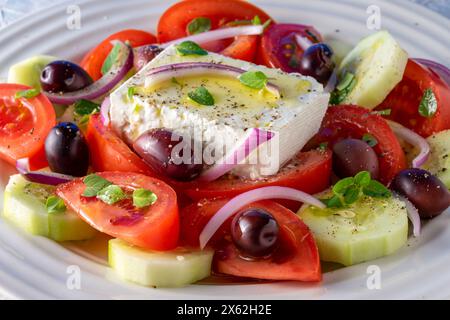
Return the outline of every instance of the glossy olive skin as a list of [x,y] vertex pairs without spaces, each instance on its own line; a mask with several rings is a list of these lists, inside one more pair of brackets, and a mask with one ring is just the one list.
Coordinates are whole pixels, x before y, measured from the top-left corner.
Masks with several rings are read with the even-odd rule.
[[379,175],[379,163],[378,158],[374,150],[364,141],[357,139],[347,138],[349,139],[344,139],[333,145],[333,170],[335,174],[341,178],[354,176],[361,171],[370,171],[372,179],[377,179]]
[[251,208],[237,214],[233,219],[231,225],[231,234],[233,242],[240,251],[246,256],[258,258],[264,257],[269,255],[276,249],[278,240],[279,230],[279,225],[271,214],[263,209],[255,208]]
[[138,71],[142,69],[145,65],[155,58],[158,54],[162,52],[162,48],[156,45],[145,45],[147,46],[142,46],[135,49],[134,52],[134,60],[133,62],[135,70]]
[[41,85],[44,91],[52,93],[63,93],[76,91],[85,88],[94,82],[86,71],[78,65],[68,61],[58,60],[50,63],[42,71],[40,79]]
[[68,122],[62,122],[55,126],[48,135],[45,142],[45,153],[50,169],[55,172],[79,177],[87,175],[89,164],[89,149],[85,139],[79,128],[74,123]]
[[[194,158],[194,141],[185,141],[189,144],[182,144],[185,142],[183,138],[169,130],[163,129],[152,129],[142,134],[134,143],[133,147],[136,153],[142,157],[145,162],[158,172],[163,175],[179,181],[189,181],[194,179],[199,176],[203,169],[203,164]],[[190,154],[184,156],[184,150],[189,150]]]
[[400,171],[391,183],[391,188],[399,194],[404,196],[410,200],[418,210],[421,218],[432,218],[437,216],[440,214],[450,206],[450,193],[443,182],[426,170],[416,168],[412,169],[407,169]]
[[333,52],[331,48],[327,45],[323,43],[319,43],[313,45],[306,49],[301,58],[299,66],[299,72],[304,75],[312,76],[318,81],[323,84],[326,84],[331,76],[335,67],[335,64],[332,58]]

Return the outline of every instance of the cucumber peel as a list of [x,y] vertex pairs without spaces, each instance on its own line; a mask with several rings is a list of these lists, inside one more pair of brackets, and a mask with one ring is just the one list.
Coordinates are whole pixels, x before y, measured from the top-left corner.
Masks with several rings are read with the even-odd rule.
[[211,272],[211,266],[214,252],[210,250],[197,250],[191,251],[183,249],[178,249],[166,252],[148,251],[131,245],[119,239],[113,239],[109,241],[109,263],[119,277],[123,279],[140,285],[158,287],[182,287],[196,282],[209,276]]
[[407,52],[403,50],[394,38],[386,31],[380,31],[361,40],[347,55],[342,61],[338,70],[339,80],[347,73],[351,73],[355,76],[356,82],[354,86],[346,95],[342,102],[344,104],[353,104],[372,109],[381,103],[395,86],[401,81],[408,60],[408,56]]
[[405,204],[401,201],[393,197],[382,199],[363,196],[356,202],[344,208],[328,208],[322,209],[311,206],[303,206],[298,213],[300,217],[311,230],[313,234],[319,249],[319,254],[322,261],[336,262],[347,266],[374,259],[391,254],[403,246],[407,242],[408,228],[408,219]]
[[10,67],[8,74],[8,83],[23,84],[32,87],[36,89],[41,90],[40,76],[42,71],[46,65],[58,59],[52,56],[44,55],[38,55],[20,62]]
[[68,210],[62,213],[58,213],[48,214],[45,204],[46,200],[49,196],[54,194],[55,187],[29,182],[19,174],[10,177],[9,183],[6,187],[4,195],[4,203],[3,218],[28,233],[47,237],[57,241],[87,240],[93,238],[98,232],[90,226],[79,217],[75,212]]

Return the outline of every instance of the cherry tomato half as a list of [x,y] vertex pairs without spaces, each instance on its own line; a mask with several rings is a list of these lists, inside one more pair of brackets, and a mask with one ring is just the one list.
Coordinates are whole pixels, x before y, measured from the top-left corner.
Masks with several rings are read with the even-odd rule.
[[141,209],[134,207],[131,199],[122,200],[113,205],[108,204],[95,198],[88,198],[81,196],[86,188],[82,178],[57,186],[56,194],[62,198],[69,207],[76,212],[88,223],[99,231],[124,240],[133,245],[152,250],[169,250],[177,247],[179,235],[179,217],[176,193],[170,186],[159,180],[141,174],[117,172],[105,172],[98,175],[129,192],[141,188],[149,190],[156,194],[157,198],[156,203]]
[[41,94],[32,98],[15,98],[16,92],[32,89],[31,87],[15,84],[0,84],[0,157],[10,163],[14,165],[17,159],[24,158],[29,158],[30,165],[31,169],[39,169],[46,166],[47,161],[45,157],[44,146],[45,140],[52,127],[56,124],[56,118],[54,109],[51,103],[45,95]]
[[[211,29],[215,29],[229,26],[230,22],[250,20],[257,16],[259,17],[262,23],[270,19],[267,13],[248,2],[239,0],[187,0],[176,3],[161,16],[158,26],[158,41],[161,43],[167,42],[187,36],[187,26],[193,19],[201,17],[210,19],[211,23]],[[220,53],[233,58],[249,61],[254,61],[258,44],[258,36],[241,36],[231,40],[216,41],[203,46],[208,50]]]
[[[395,87],[381,104],[376,108],[379,110],[390,109],[391,112],[388,118],[400,123],[416,132],[424,137],[428,137],[434,133],[448,129],[450,129],[450,87],[434,72],[409,58],[402,81]],[[436,98],[437,104],[437,109],[434,115],[429,117],[425,117],[419,113],[419,106],[426,89],[431,89]]]
[[150,33],[140,30],[128,29],[112,34],[104,40],[96,47],[94,48],[85,55],[80,64],[83,69],[87,71],[91,78],[95,81],[102,77],[101,69],[106,58],[113,47],[112,40],[119,40],[125,42],[127,41],[132,47],[136,47],[156,43],[156,37]]

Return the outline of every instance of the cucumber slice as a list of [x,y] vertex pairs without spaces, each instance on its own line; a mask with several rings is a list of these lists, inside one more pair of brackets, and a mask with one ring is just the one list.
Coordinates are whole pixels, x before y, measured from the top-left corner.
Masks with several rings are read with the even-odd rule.
[[40,77],[42,71],[46,65],[53,61],[57,60],[57,58],[52,56],[44,55],[39,55],[20,62],[10,67],[8,75],[8,83],[13,83],[27,85],[35,88],[41,90]]
[[450,189],[450,130],[446,130],[438,133],[434,134],[427,138],[430,148],[431,153],[429,158],[425,164],[424,164],[423,168],[429,171],[436,176]]
[[403,202],[395,198],[383,199],[376,199],[369,197],[363,197],[349,207],[341,209],[321,209],[310,206],[303,206],[298,213],[301,218],[312,231],[318,247],[321,260],[340,263],[347,266],[374,259],[393,253],[407,242],[408,230],[408,220],[406,208]]
[[6,187],[4,195],[4,206],[3,217],[18,227],[31,234],[44,236],[57,241],[84,240],[89,239],[95,236],[97,231],[86,223],[74,212],[68,209],[63,213],[48,214],[46,209],[45,204],[47,198],[54,193],[56,187],[29,182],[20,175],[17,174],[10,177],[9,183]]
[[344,59],[341,63],[338,72],[341,80],[345,73],[349,72],[355,75],[356,84],[343,101],[344,104],[354,104],[372,109],[381,103],[395,86],[401,81],[407,63],[408,57],[407,52],[402,49],[394,38],[386,31],[380,31],[361,40],[356,46]]
[[209,250],[188,251],[183,249],[179,249],[168,252],[157,252],[147,251],[131,245],[119,239],[113,239],[109,241],[109,264],[122,279],[142,285],[146,286],[161,287],[181,287],[196,282],[209,276],[211,272],[211,266],[214,252]]

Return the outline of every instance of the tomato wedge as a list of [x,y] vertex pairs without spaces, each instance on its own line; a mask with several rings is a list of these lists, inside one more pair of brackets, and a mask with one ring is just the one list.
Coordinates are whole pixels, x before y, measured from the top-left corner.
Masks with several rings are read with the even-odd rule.
[[307,38],[314,43],[321,42],[322,38],[321,34],[311,26],[295,24],[274,24],[268,28],[261,39],[258,57],[259,58],[258,63],[274,68],[279,68],[286,72],[298,72],[298,67],[300,59],[303,54],[303,50],[297,43],[295,39],[295,35],[299,35]]
[[329,143],[330,148],[335,143],[343,139],[348,138],[362,139],[365,134],[370,134],[376,139],[377,143],[373,148],[378,157],[380,170],[380,175],[379,179],[382,183],[387,184],[393,179],[398,172],[406,167],[406,162],[404,153],[397,138],[390,128],[386,121],[379,115],[361,107],[348,105],[337,106],[329,107],[318,134],[309,142],[307,148],[315,147],[321,143]]
[[137,155],[126,145],[124,141],[117,136],[109,127],[105,127],[102,122],[98,114],[91,116],[85,136],[90,150],[91,158],[91,163],[95,171],[99,172],[106,171],[132,172],[145,174],[153,177],[157,177],[157,174]]
[[259,180],[246,180],[238,178],[232,178],[226,177],[207,183],[193,183],[188,187],[183,189],[186,194],[192,199],[197,200],[204,198],[212,199],[213,198],[224,197],[229,198],[250,190],[267,186],[282,186],[295,188],[308,193],[316,193],[324,190],[329,186],[331,173],[331,152],[327,151],[311,150],[311,151],[299,153],[295,159],[275,176]]
[[134,207],[131,199],[127,199],[112,205],[107,204],[95,198],[86,198],[81,195],[86,187],[81,178],[58,186],[56,194],[63,199],[68,206],[76,212],[88,223],[98,230],[109,235],[122,239],[134,245],[151,250],[169,250],[177,247],[179,235],[179,217],[176,192],[162,181],[141,174],[114,172],[105,172],[98,175],[129,192],[140,188],[144,188],[155,193],[158,198],[153,205],[139,209]]
[[35,97],[27,99],[23,98],[16,99],[15,94],[20,91],[27,90],[33,88],[27,86],[15,84],[0,84],[0,157],[13,165],[19,158],[29,158],[30,165],[32,169],[39,169],[46,166],[46,159],[44,149],[45,140],[50,130],[56,123],[56,119],[55,112],[51,103],[45,95],[41,94]]
[[[177,3],[170,7],[161,17],[158,24],[158,41],[161,43],[167,42],[187,36],[187,26],[193,19],[201,17],[210,19],[211,23],[211,29],[215,29],[228,26],[230,22],[248,20],[258,16],[263,23],[271,18],[267,14],[267,13],[248,2],[239,0],[185,0]],[[241,36],[235,38],[234,41],[218,41],[204,46],[207,50],[214,51],[233,58],[250,61],[254,61],[258,44],[258,36]]]
[[[309,229],[292,211],[273,201],[260,201],[244,207],[241,209],[254,208],[260,208],[270,212],[280,225],[279,246],[270,258],[257,260],[244,259],[230,239],[230,219],[222,225],[221,229],[217,232],[210,243],[216,250],[214,265],[215,272],[237,276],[251,278],[275,280],[321,281],[321,270],[317,246]],[[201,231],[212,216],[225,204],[228,200],[202,200],[183,209],[181,213],[181,235],[183,243],[189,246],[198,246],[198,238]]]
[[94,81],[99,80],[102,76],[101,69],[106,58],[113,47],[112,40],[128,41],[132,47],[136,47],[156,43],[156,37],[149,33],[141,30],[127,29],[113,34],[108,37],[97,46],[87,53],[81,61],[80,66],[87,71]]
[[[391,113],[388,118],[400,123],[424,137],[428,137],[434,133],[448,129],[450,129],[450,87],[434,72],[409,58],[402,81],[395,87],[381,104],[377,108],[376,110],[391,109]],[[426,89],[431,89],[436,97],[437,103],[437,111],[432,117],[423,117],[419,112],[419,105]]]

